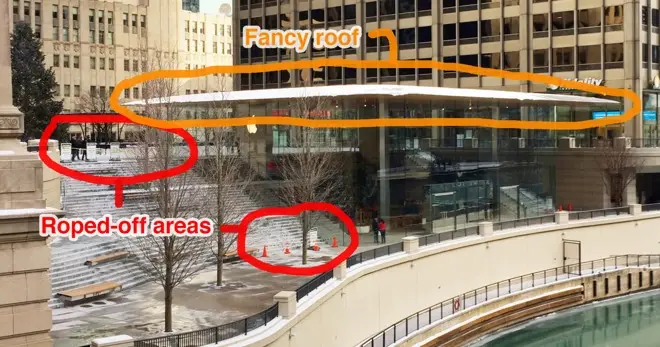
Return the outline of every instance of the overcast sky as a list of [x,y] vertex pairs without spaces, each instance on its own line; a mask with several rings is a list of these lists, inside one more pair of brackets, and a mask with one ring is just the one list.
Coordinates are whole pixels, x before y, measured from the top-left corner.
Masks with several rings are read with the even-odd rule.
[[232,0],[200,0],[200,11],[206,13],[217,13],[220,5],[224,3],[232,4]]

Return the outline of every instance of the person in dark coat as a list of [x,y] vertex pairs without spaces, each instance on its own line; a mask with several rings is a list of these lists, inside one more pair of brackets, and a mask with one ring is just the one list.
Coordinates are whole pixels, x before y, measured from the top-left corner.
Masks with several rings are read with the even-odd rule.
[[79,161],[79,144],[77,138],[74,136],[72,136],[71,139],[72,159],[72,161],[75,161],[77,158]]
[[378,225],[379,219],[376,217],[374,217],[372,221],[372,229],[374,236],[374,241],[375,243],[379,243],[379,230]]

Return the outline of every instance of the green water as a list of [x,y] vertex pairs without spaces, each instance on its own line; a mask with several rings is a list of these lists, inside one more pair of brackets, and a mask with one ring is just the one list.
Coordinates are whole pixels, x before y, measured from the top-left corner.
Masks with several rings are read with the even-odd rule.
[[592,304],[543,317],[497,334],[490,335],[469,346],[473,347],[588,347],[592,346],[615,347],[660,347],[660,292],[655,291]]

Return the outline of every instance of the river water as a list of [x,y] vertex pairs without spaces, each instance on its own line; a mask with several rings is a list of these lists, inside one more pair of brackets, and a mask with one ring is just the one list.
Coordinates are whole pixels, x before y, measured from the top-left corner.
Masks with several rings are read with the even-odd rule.
[[587,305],[542,317],[495,334],[489,335],[470,345],[470,347],[589,347],[593,346],[612,347],[660,347],[660,290],[645,293],[632,295]]

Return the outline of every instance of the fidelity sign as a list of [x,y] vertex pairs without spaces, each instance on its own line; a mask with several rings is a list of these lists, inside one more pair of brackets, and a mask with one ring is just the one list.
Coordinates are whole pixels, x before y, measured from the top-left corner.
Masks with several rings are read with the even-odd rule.
[[[602,79],[592,78],[588,78],[580,79],[574,78],[576,79],[568,80],[571,81],[579,82],[583,83],[597,86],[601,86],[603,84],[603,80]],[[549,90],[558,91],[564,91],[573,90],[572,88],[560,87],[556,85],[549,85],[548,88]]]

